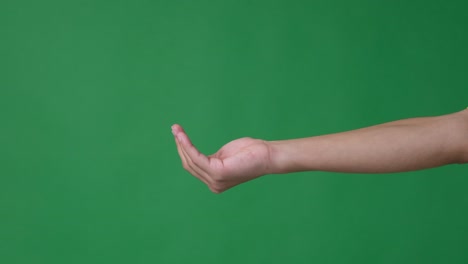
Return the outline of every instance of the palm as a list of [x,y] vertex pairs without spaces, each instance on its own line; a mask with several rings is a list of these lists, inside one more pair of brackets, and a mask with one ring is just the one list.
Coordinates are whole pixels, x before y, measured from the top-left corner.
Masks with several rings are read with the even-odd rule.
[[225,175],[226,180],[238,181],[243,182],[267,173],[268,169],[268,148],[264,141],[250,138],[242,138],[230,142],[222,147],[218,152],[210,156],[210,166],[216,171],[222,175]]

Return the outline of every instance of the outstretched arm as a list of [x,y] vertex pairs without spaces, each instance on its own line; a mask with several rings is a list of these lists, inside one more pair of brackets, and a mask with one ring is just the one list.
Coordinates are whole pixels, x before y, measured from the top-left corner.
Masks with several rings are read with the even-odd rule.
[[222,147],[218,152],[210,156],[203,155],[193,146],[187,135],[179,125],[173,125],[173,132],[176,138],[177,147],[185,169],[204,182],[213,192],[218,193],[244,182],[266,174],[284,173],[315,170],[324,171],[364,173],[386,173],[416,170],[440,166],[455,163],[468,163],[468,110],[442,116],[406,119],[346,132],[306,138],[277,141],[265,141],[257,139],[245,138],[235,140]]
[[468,110],[444,116],[406,119],[342,133],[333,134],[309,138],[270,142],[272,151],[273,172],[288,172],[310,170],[365,173],[386,173],[416,170],[440,166],[453,163],[463,163],[468,161]]

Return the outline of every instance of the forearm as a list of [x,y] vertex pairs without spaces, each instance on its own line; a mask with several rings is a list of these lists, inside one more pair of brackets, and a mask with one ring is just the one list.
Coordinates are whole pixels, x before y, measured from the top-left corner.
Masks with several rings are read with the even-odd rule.
[[282,173],[312,170],[363,173],[384,173],[415,170],[439,166],[452,163],[460,163],[467,162],[468,136],[468,110],[456,113],[437,117],[417,118],[401,120],[370,127],[347,132],[307,138],[269,142],[270,147],[271,173]]

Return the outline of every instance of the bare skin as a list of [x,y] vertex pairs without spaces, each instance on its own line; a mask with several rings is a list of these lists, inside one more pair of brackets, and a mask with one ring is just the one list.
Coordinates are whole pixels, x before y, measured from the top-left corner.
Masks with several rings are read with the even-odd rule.
[[458,163],[468,163],[468,109],[463,111],[441,116],[405,119],[351,131],[333,134],[297,139],[274,141],[268,141],[250,138],[242,138],[231,141],[214,154],[207,156],[199,152],[180,125],[173,125],[172,130],[183,166],[186,170],[206,184],[212,192],[219,193],[240,184],[267,174],[279,174],[302,171],[325,171],[359,173],[389,173],[418,170]]

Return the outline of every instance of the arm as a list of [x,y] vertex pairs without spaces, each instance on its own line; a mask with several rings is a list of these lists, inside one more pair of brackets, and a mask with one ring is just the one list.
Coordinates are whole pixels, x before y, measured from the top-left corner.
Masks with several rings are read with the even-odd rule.
[[401,120],[347,132],[292,140],[270,141],[248,138],[237,139],[225,145],[215,154],[208,156],[201,154],[192,144],[187,135],[179,125],[174,125],[172,129],[184,168],[201,180],[215,193],[219,193],[239,184],[267,174],[284,173],[313,170],[343,172],[366,173],[388,173],[423,169],[455,163],[468,163],[468,109],[457,113],[436,117],[416,118]]
[[468,109],[461,112],[444,116],[406,119],[347,132],[308,138],[271,142],[273,173],[279,173],[311,170],[364,173],[386,173],[416,170],[440,166],[453,163],[467,163],[468,141]]

